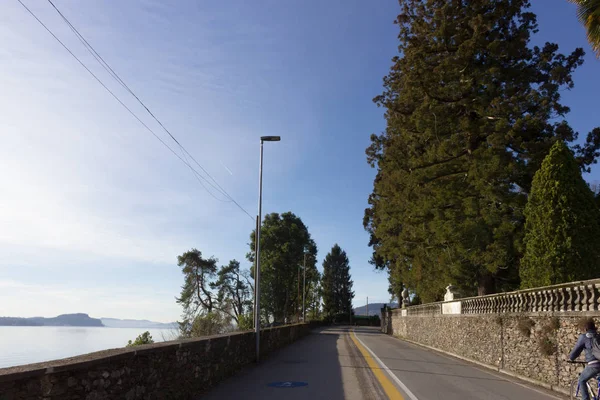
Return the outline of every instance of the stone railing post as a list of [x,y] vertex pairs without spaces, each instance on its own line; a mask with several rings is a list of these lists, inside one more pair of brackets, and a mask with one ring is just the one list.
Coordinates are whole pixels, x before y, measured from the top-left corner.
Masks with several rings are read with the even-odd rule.
[[591,285],[588,285],[588,290],[590,295],[588,299],[588,310],[590,311],[594,311],[598,309],[595,307],[596,301],[596,293],[595,288],[593,284],[589,284]]
[[574,311],[581,311],[581,294],[580,287],[577,286],[573,288],[575,296],[574,303]]

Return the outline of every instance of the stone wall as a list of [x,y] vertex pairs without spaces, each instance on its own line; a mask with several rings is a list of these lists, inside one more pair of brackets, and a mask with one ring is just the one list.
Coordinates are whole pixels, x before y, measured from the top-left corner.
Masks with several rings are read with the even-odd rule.
[[[232,375],[243,367],[255,361],[255,332],[242,332],[232,334],[160,343],[129,348],[113,349],[61,360],[9,368],[0,369],[0,400],[59,400],[168,399],[195,399],[222,380]],[[265,329],[261,332],[261,358],[275,350],[291,343],[309,333],[311,327],[308,323]]]
[[471,360],[500,371],[526,379],[560,392],[567,392],[571,381],[576,377],[580,367],[566,363],[567,357],[577,339],[580,332],[578,326],[583,317],[595,317],[597,325],[600,320],[600,312],[517,313],[491,314],[436,315],[402,316],[402,310],[398,309],[388,312],[386,317],[382,319],[382,330],[401,338]]

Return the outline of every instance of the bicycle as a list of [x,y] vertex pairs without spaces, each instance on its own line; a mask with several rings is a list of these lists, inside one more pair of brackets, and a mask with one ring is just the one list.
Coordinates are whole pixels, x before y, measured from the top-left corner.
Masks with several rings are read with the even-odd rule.
[[[599,394],[600,392],[600,376],[596,376],[588,381],[586,384],[588,392],[590,395],[590,400],[600,400]],[[581,399],[580,387],[579,382],[579,378],[573,380],[570,386],[570,399],[573,400],[577,399]],[[587,362],[579,361],[567,361],[568,363],[575,364],[587,365]],[[590,385],[590,381],[596,380],[597,385]],[[580,376],[581,372],[577,375]]]

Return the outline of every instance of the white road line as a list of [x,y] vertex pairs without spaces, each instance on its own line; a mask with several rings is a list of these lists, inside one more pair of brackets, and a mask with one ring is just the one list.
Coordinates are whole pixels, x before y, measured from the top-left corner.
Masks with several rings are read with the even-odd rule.
[[353,330],[353,335],[359,342],[371,355],[375,361],[379,364],[381,368],[385,370],[388,374],[404,392],[411,400],[419,400],[394,373],[386,366],[364,342],[358,337]]

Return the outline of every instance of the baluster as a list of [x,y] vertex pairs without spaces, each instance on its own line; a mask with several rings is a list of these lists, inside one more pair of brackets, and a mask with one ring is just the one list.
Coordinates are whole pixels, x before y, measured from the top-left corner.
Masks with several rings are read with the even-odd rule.
[[522,312],[523,311],[524,297],[522,293],[521,293],[517,295],[518,299],[518,303],[517,308],[518,308],[518,312]]
[[549,312],[547,311],[551,311],[550,304],[550,298],[551,300],[550,291],[548,290],[544,290],[544,311]]
[[558,306],[558,296],[559,292],[558,289],[553,289],[551,292],[551,311],[554,312],[559,311]]
[[542,290],[540,291],[539,292],[539,311],[541,312],[545,311],[545,292],[546,291]]
[[542,301],[541,297],[541,293],[538,291],[536,291],[535,294],[535,307],[534,312],[540,312],[541,310],[541,301]]
[[566,287],[568,297],[566,311],[573,311],[573,306],[574,298],[573,287],[568,287],[567,289]]
[[503,295],[502,298],[502,312],[505,313],[507,312],[508,308],[507,296],[505,295]]
[[484,300],[485,304],[484,309],[484,313],[489,314],[491,312],[491,308],[490,306],[491,302],[491,298],[487,298]]
[[596,310],[595,305],[596,292],[595,291],[594,285],[591,284],[587,286],[588,294],[589,292],[588,303],[588,311],[592,311]]
[[507,309],[509,313],[513,312],[513,295],[506,295],[508,304],[507,305]]
[[581,291],[579,286],[577,286],[573,288],[575,296],[574,303],[574,311],[581,311]]
[[581,311],[588,311],[588,299],[589,297],[587,285],[586,287],[585,285],[580,287],[582,295],[581,304]]
[[518,311],[517,303],[518,301],[517,296],[516,294],[512,294],[511,297],[511,308],[512,308],[511,312],[513,312],[513,313]]

